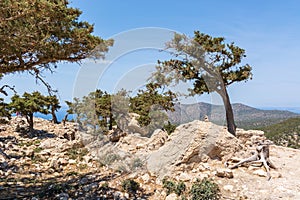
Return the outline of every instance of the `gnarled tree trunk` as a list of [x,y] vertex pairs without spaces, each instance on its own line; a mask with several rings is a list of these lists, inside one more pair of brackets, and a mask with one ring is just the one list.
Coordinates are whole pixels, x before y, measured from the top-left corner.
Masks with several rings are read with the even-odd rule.
[[236,127],[234,117],[233,111],[229,96],[227,91],[226,86],[222,86],[221,90],[216,91],[218,92],[218,93],[222,98],[224,105],[226,114],[226,118],[228,133],[229,131],[232,135],[236,136]]

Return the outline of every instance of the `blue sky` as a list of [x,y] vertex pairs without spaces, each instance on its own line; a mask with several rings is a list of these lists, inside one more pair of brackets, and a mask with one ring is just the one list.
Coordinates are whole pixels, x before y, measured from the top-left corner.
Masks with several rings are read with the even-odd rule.
[[[247,56],[244,61],[253,67],[253,80],[243,83],[236,83],[228,88],[232,103],[240,102],[255,107],[300,107],[300,81],[299,77],[300,71],[300,11],[300,1],[295,0],[279,1],[274,0],[260,1],[256,0],[248,1],[233,0],[229,1],[215,0],[210,1],[192,0],[180,1],[160,0],[144,1],[130,0],[126,1],[116,0],[105,1],[101,0],[72,0],[70,5],[83,11],[81,18],[95,25],[95,34],[105,39],[116,38],[126,39],[125,43],[135,43],[135,37],[126,40],[128,32],[132,36],[142,30],[141,34],[147,39],[151,38],[162,45],[168,38],[167,29],[192,36],[194,31],[198,30],[211,35],[225,37],[227,42],[233,42],[240,47],[245,49]],[[99,63],[84,62],[80,67],[76,64],[60,64],[55,74],[45,74],[47,80],[58,90],[61,101],[71,100],[73,96],[88,89],[79,85],[93,83],[88,88],[98,87],[107,90],[115,90],[127,84],[132,86],[131,90],[136,90],[144,83],[143,78],[150,74],[157,60],[166,58],[166,53],[158,51],[159,47],[147,48],[147,43],[145,48],[135,50],[125,45],[129,50],[115,56],[108,55],[107,61]],[[17,74],[4,77],[0,82],[13,84],[20,93],[30,90],[45,90],[41,85],[36,85],[34,79],[24,74]],[[217,103],[216,97],[207,95],[194,100]],[[155,30],[162,30],[157,35],[145,27],[156,27]],[[121,42],[118,41],[112,52],[116,52],[116,48],[120,48]],[[91,82],[93,74],[98,83]],[[90,74],[92,70],[99,72]],[[136,38],[143,37],[136,34]]]

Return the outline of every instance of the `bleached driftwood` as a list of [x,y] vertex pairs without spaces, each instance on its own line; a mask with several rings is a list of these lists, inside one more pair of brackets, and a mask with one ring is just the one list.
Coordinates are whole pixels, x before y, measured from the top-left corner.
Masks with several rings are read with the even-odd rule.
[[261,144],[256,147],[256,152],[251,156],[247,158],[242,160],[229,168],[231,169],[236,168],[245,163],[255,164],[256,163],[261,163],[265,168],[267,172],[268,181],[269,180],[271,179],[270,172],[270,168],[276,169],[275,165],[270,161],[269,154],[269,145],[271,144]]

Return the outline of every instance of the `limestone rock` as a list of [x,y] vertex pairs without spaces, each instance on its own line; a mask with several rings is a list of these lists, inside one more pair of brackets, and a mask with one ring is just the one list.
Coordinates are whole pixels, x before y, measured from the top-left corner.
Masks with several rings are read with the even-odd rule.
[[217,169],[216,174],[216,176],[223,178],[233,178],[233,174],[232,170],[228,169],[220,168],[221,169]]
[[233,192],[233,190],[234,186],[232,185],[227,185],[223,186],[223,189],[226,191]]
[[129,118],[128,120],[129,122],[126,128],[127,129],[122,129],[123,131],[126,130],[129,134],[132,133],[138,133],[142,135],[146,135],[147,133],[147,131],[139,125],[138,120],[137,122],[137,117],[138,119],[139,115],[134,113],[129,113],[130,120]]
[[196,120],[190,123],[185,124],[178,126],[167,142],[160,148],[149,155],[147,162],[147,166],[148,170],[153,172],[161,176],[171,173],[172,169],[175,165],[179,165],[185,163],[200,162],[203,155],[207,155],[211,159],[217,159],[222,160],[223,157],[235,151],[239,148],[238,140],[225,130],[223,127],[215,125],[209,122],[204,122]]
[[257,169],[259,170],[256,170],[252,173],[255,175],[256,175],[263,177],[267,177],[267,173],[263,170],[261,169]]
[[168,195],[165,199],[166,200],[177,200],[177,195],[174,193],[172,193]]
[[150,180],[150,175],[147,173],[142,176],[141,177],[142,181],[143,179],[144,184],[145,184],[149,183],[151,179]]

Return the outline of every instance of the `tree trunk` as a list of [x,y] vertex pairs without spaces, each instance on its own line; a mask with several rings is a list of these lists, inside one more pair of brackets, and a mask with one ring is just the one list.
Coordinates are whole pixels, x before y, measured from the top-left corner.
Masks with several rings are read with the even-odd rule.
[[235,124],[233,111],[232,106],[230,102],[230,99],[227,90],[225,86],[223,86],[220,92],[219,90],[218,92],[222,98],[224,105],[226,114],[226,118],[228,133],[229,131],[232,135],[236,136],[236,126]]
[[52,121],[53,123],[58,124],[57,115],[56,117],[55,109],[52,105],[51,107]]
[[32,112],[29,116],[29,121],[28,119],[30,133],[33,133],[34,130],[33,125],[34,124],[33,119],[33,114]]
[[113,117],[112,112],[109,117],[109,125],[108,129],[111,130],[112,130],[113,124]]
[[66,120],[67,122],[68,116],[70,114],[66,114],[62,122],[63,122],[63,126],[65,126]]

